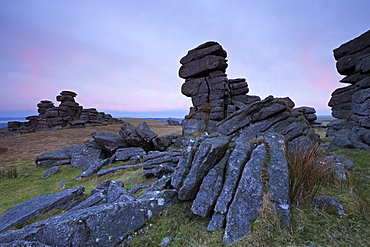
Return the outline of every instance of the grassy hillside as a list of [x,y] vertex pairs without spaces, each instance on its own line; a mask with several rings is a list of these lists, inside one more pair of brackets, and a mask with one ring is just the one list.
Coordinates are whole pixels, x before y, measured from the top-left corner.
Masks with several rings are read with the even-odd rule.
[[[293,207],[292,223],[290,227],[281,227],[275,212],[271,206],[266,201],[261,212],[262,218],[255,223],[254,232],[233,246],[370,246],[370,240],[370,169],[370,152],[358,150],[338,149],[335,152],[353,160],[356,165],[355,170],[349,173],[349,179],[344,181],[337,180],[324,186],[319,195],[335,196],[343,203],[347,216],[335,216],[317,209],[313,209],[310,203]],[[134,184],[145,182],[152,183],[154,179],[146,179],[142,174],[142,168],[130,169],[107,175],[99,178],[95,176],[83,179],[73,179],[80,173],[79,169],[73,169],[67,165],[61,167],[61,171],[46,179],[40,178],[47,168],[34,165],[34,158],[44,152],[50,152],[65,146],[83,144],[84,140],[91,139],[90,133],[96,131],[102,131],[118,133],[121,124],[106,124],[108,125],[53,131],[45,131],[13,136],[0,139],[0,170],[17,170],[17,178],[0,180],[0,214],[17,204],[41,194],[50,194],[59,192],[61,185],[65,184],[65,188],[70,188],[80,185],[85,186],[87,195],[99,182],[112,179],[123,181],[127,190]],[[157,246],[166,236],[172,239],[167,246],[224,246],[222,239],[223,231],[210,232],[206,230],[209,219],[194,215],[190,212],[191,202],[182,202],[172,206],[160,215],[152,217],[138,233],[132,233],[133,240],[128,245],[133,246]],[[159,135],[174,133],[181,133],[181,126],[169,126],[162,122],[148,120],[147,122],[151,129]],[[125,119],[134,125],[138,125],[143,119]],[[48,216],[63,211],[51,212]],[[114,165],[122,165],[122,162],[118,162]]]

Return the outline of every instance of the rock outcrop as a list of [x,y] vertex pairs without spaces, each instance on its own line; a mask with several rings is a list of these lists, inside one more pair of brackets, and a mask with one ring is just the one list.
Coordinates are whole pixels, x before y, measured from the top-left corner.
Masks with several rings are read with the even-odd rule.
[[41,215],[52,210],[60,208],[64,208],[73,204],[77,200],[81,199],[84,191],[84,186],[79,186],[79,187],[68,189],[56,194],[52,195],[41,195],[17,205],[4,213],[5,214],[0,215],[0,232],[14,228],[30,221],[36,217]]
[[312,126],[314,126],[319,125],[319,124],[315,122],[317,120],[316,111],[313,107],[301,106],[303,107],[294,108],[294,110],[296,110],[300,112],[307,120],[311,125]]
[[341,120],[340,123],[338,121],[328,126],[328,136],[333,136],[339,129],[349,129],[354,131],[365,144],[370,145],[370,30],[358,37],[342,45],[334,50],[334,56],[336,60],[336,66],[338,73],[345,76],[340,82],[348,84],[348,86],[339,88],[333,91],[331,98],[328,104],[332,109],[332,116]]
[[193,213],[203,217],[210,216],[211,218],[208,227],[208,231],[214,231],[220,228],[225,228],[223,241],[227,244],[232,244],[251,232],[253,222],[260,217],[259,212],[263,204],[263,198],[266,197],[274,207],[283,225],[290,225],[289,177],[288,166],[285,156],[286,148],[283,135],[267,133],[257,138],[251,138],[244,134],[234,138],[219,134],[206,135],[196,138],[190,139],[183,151],[178,164],[172,176],[171,184],[178,192],[178,199],[183,200],[193,200],[191,209]]
[[182,86],[181,90],[184,95],[190,97],[193,105],[182,123],[184,135],[205,131],[222,133],[226,135],[237,135],[242,132],[254,137],[260,133],[266,132],[282,134],[291,141],[304,138],[314,142],[320,141],[310,125],[316,120],[315,109],[308,107],[303,107],[294,109],[294,102],[289,98],[275,98],[271,95],[262,101],[259,96],[248,95],[249,89],[247,81],[243,78],[233,79],[228,79],[225,73],[227,67],[226,52],[217,42],[207,42],[189,51],[187,55],[180,60],[181,66],[178,75],[186,80]]
[[63,128],[88,126],[92,124],[100,124],[104,122],[121,122],[121,120],[114,118],[109,114],[102,112],[98,112],[95,108],[85,109],[75,101],[76,93],[71,91],[62,91],[60,95],[56,96],[56,100],[60,103],[58,107],[55,107],[53,102],[48,100],[43,100],[37,104],[39,116],[31,116],[25,117],[29,122],[20,122],[18,121],[8,122],[8,130],[14,132],[25,132],[37,130],[53,130]]
[[168,125],[173,126],[180,126],[181,125],[179,121],[177,120],[172,119],[168,119],[167,122]]
[[175,150],[163,152],[153,151],[149,152],[148,154],[143,157],[143,165],[142,163],[143,168],[144,176],[149,177],[155,177],[160,178],[164,175],[166,174],[173,173],[179,161],[182,151],[180,148],[179,150]]
[[[139,197],[136,197],[128,192],[121,181],[105,181],[98,185],[91,193],[92,195],[85,201],[67,210],[67,212],[30,224],[19,230],[7,230],[23,222],[18,220],[16,224],[11,222],[14,217],[14,210],[18,211],[19,207],[26,203],[33,208],[40,207],[40,205],[33,204],[37,197],[18,206],[0,216],[0,222],[5,224],[1,224],[0,235],[0,245],[11,246],[22,246],[23,243],[28,241],[39,244],[34,246],[116,246],[121,243],[129,234],[145,224],[146,220],[159,213],[170,205],[176,201],[177,192],[172,189],[166,189],[166,184],[170,182],[171,177],[164,177],[158,180]],[[82,190],[78,187],[70,190]],[[52,204],[52,201],[47,201],[47,204]],[[60,193],[64,194],[68,192],[67,190]],[[28,215],[28,213],[17,212],[23,214]],[[30,211],[28,207],[24,211]]]

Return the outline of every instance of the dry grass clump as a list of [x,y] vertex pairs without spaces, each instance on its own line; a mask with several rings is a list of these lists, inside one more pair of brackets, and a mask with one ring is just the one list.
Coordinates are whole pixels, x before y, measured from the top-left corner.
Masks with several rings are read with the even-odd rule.
[[1,168],[0,166],[0,179],[10,179],[17,178],[18,174],[17,173],[16,167],[7,167]]
[[301,144],[286,153],[286,155],[289,167],[290,179],[290,198],[291,202],[301,203],[306,202],[313,198],[318,192],[322,185],[332,179],[333,169],[333,164],[326,161],[325,152],[319,145]]
[[4,147],[0,147],[0,154],[4,153],[9,150],[7,149],[9,148]]
[[281,224],[279,215],[276,211],[274,206],[271,202],[271,197],[269,192],[265,192],[263,196],[262,204],[260,210],[259,209],[260,216],[252,225],[252,233],[244,237],[244,240],[237,244],[237,246],[273,246],[280,242],[290,243],[294,240],[290,234],[290,229],[287,227],[285,227]]

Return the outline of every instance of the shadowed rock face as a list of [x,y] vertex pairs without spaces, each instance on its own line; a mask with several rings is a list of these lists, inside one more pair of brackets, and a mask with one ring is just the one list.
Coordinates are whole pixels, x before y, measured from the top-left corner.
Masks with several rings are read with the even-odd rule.
[[182,65],[179,71],[179,76],[186,79],[181,88],[182,93],[186,96],[190,97],[193,105],[190,109],[189,113],[182,122],[183,130],[183,134],[187,135],[203,131],[218,132],[228,135],[237,135],[241,132],[256,136],[260,133],[267,132],[272,132],[282,134],[292,141],[303,136],[313,142],[317,142],[319,140],[310,125],[316,120],[315,109],[308,107],[300,107],[293,110],[294,102],[288,98],[274,98],[272,95],[261,101],[260,97],[248,94],[249,90],[248,84],[245,78],[228,79],[225,73],[227,67],[226,52],[217,42],[207,42],[189,51],[187,55],[179,61]]
[[344,120],[340,125],[338,121],[328,126],[328,135],[333,136],[339,129],[349,129],[355,132],[365,144],[370,145],[370,30],[358,37],[342,45],[334,50],[334,56],[336,60],[336,66],[338,73],[345,76],[340,82],[350,84],[348,86],[336,89],[332,93],[331,98],[328,104],[332,109],[332,113],[333,117]]

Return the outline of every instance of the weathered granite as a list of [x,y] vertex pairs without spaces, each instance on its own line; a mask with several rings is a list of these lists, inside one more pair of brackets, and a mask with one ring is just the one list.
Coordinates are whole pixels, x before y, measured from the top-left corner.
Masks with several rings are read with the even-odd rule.
[[0,215],[0,232],[14,228],[30,221],[36,217],[41,215],[49,211],[60,208],[66,207],[76,200],[80,199],[83,194],[84,190],[84,186],[80,186],[74,188],[68,189],[53,195],[45,195],[43,194],[32,199],[19,204],[5,212],[4,214]]
[[334,56],[337,61],[336,65],[338,73],[347,76],[339,82],[351,84],[345,87],[339,88],[333,91],[328,105],[332,108],[332,113],[333,117],[353,123],[351,125],[341,126],[335,124],[327,126],[328,135],[332,136],[338,131],[342,129],[346,129],[354,131],[361,141],[370,146],[369,136],[370,138],[370,98],[369,94],[370,78],[370,45],[369,40],[370,34],[370,30],[342,45],[334,50]]

